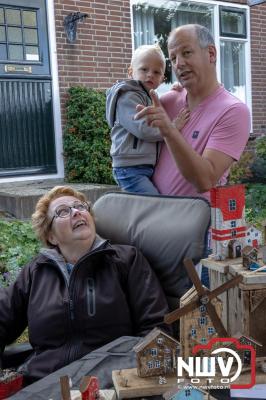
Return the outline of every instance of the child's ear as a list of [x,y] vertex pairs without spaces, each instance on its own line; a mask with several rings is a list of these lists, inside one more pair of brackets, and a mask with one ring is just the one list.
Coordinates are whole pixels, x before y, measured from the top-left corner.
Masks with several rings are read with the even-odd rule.
[[128,68],[128,76],[129,78],[133,78],[133,70],[131,64]]

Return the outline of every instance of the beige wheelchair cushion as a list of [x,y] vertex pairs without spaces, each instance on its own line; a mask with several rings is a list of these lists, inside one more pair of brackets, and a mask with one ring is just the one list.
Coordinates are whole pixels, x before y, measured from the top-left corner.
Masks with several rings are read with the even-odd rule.
[[159,278],[168,299],[170,308],[176,307],[177,300],[190,286],[182,261],[186,257],[191,257],[196,264],[206,253],[207,234],[210,223],[210,206],[206,200],[199,198],[190,198],[163,196],[142,195],[127,193],[114,192],[105,194],[94,203],[93,211],[95,216],[97,233],[101,236],[108,239],[113,243],[128,244],[136,246],[146,257]]

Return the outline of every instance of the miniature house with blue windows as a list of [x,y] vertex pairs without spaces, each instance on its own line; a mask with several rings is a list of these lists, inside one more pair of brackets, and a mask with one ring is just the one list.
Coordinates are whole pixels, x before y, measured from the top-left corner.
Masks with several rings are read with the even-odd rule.
[[176,369],[176,361],[180,346],[179,342],[169,335],[157,328],[154,328],[149,334],[145,336],[141,342],[136,345],[133,349],[135,351],[137,360],[137,375],[143,378],[149,376],[170,375],[174,373]]
[[[181,351],[182,357],[186,358],[192,354],[192,350],[195,345],[202,344],[207,344],[211,338],[216,337],[217,334],[212,324],[211,319],[207,313],[205,305],[200,305],[199,307],[188,313],[184,315],[180,318],[180,335]],[[193,287],[186,292],[180,299],[180,307],[182,307],[198,298],[198,295],[193,285]],[[222,309],[222,303],[220,299],[216,298],[212,300],[212,303],[215,307],[217,314],[221,319]]]
[[216,260],[223,260],[229,257],[232,258],[241,257],[242,253],[242,250],[246,243],[245,203],[245,190],[244,185],[234,185],[228,186],[217,187],[210,190],[211,200],[211,229],[212,251]]
[[259,246],[263,244],[262,233],[261,231],[257,229],[254,225],[247,225],[246,234],[246,245],[253,246],[251,247],[259,248]]
[[193,386],[189,384],[188,384],[183,388],[176,387],[165,393],[163,396],[165,400],[210,400],[214,398],[205,391],[199,388]]

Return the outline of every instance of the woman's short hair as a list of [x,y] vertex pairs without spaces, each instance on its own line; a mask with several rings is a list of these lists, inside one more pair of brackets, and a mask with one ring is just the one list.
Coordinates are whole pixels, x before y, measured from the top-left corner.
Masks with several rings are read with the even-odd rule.
[[46,194],[41,197],[36,204],[35,211],[32,216],[32,226],[35,231],[38,238],[48,247],[54,247],[48,240],[48,236],[50,229],[51,218],[48,217],[48,209],[52,201],[63,196],[72,196],[78,199],[83,202],[87,201],[86,196],[82,193],[76,190],[69,186],[57,186],[52,189]]

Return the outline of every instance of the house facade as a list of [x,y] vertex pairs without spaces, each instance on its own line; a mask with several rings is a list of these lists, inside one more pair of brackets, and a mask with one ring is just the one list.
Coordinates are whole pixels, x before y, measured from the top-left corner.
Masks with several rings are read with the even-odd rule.
[[211,204],[211,233],[212,249],[214,256],[217,260],[223,260],[229,257],[232,258],[241,257],[242,251],[245,244],[246,238],[245,207],[245,186],[240,184],[238,185],[226,186],[213,188],[210,190]]
[[[205,305],[200,305],[199,307],[188,313],[184,315],[180,318],[180,333],[181,355],[185,359],[193,354],[192,349],[197,345],[203,345],[207,344],[212,338],[217,337],[217,333],[212,323],[212,321],[208,313]],[[194,286],[186,292],[180,299],[180,307],[182,307],[197,299],[198,295],[196,290]],[[222,303],[220,299],[214,298],[212,302],[219,318],[221,318],[222,312]]]
[[[246,0],[230,1],[197,0],[181,2],[162,0],[6,0],[0,2],[0,68],[1,72],[0,137],[1,154],[0,165],[0,182],[30,179],[64,177],[62,136],[65,119],[65,104],[68,88],[74,85],[82,85],[97,89],[104,90],[117,80],[126,77],[133,49],[139,45],[158,42],[166,53],[166,41],[169,31],[175,27],[185,23],[199,23],[208,27],[213,33],[218,51],[217,70],[219,79],[227,89],[247,103],[252,113],[252,134],[258,136],[266,133],[265,113],[266,55],[265,49],[266,37],[266,2],[250,6]],[[167,65],[166,83],[159,89],[162,93],[169,88],[174,79],[169,61]]]
[[176,358],[179,352],[180,345],[178,341],[164,332],[157,328],[154,328],[151,332],[144,337],[142,341],[133,348],[136,354],[137,368],[137,375],[143,378],[153,376],[165,376],[173,374],[176,369]]

